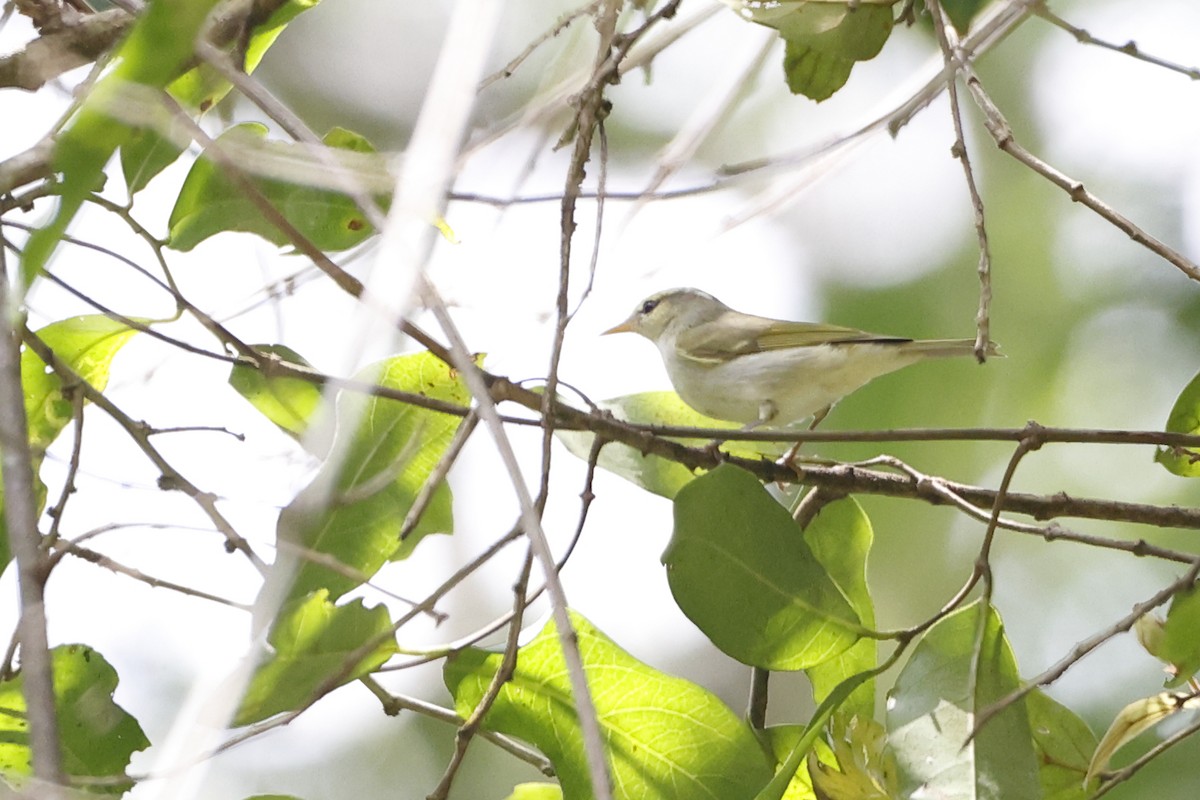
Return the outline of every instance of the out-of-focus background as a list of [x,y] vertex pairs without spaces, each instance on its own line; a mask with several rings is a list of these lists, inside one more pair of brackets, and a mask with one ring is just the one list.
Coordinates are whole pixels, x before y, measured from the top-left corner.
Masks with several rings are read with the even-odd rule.
[[[772,158],[773,166],[714,190],[643,203],[608,201],[594,283],[568,333],[561,377],[594,400],[669,386],[654,347],[637,337],[598,337],[651,291],[678,285],[702,287],[740,310],[918,337],[972,337],[978,303],[977,242],[944,94],[893,136],[880,132],[824,158],[812,153],[884,113],[939,68],[941,58],[927,24],[896,31],[878,59],[857,66],[846,88],[821,105],[787,93],[775,34],[722,9],[613,88],[607,123],[608,190],[635,193],[647,187],[672,136],[770,45],[765,61],[718,132],[663,188],[677,190],[709,185],[725,166]],[[994,147],[970,101],[964,98],[971,160],[983,191],[993,263],[992,334],[1008,357],[980,367],[967,360],[924,364],[878,380],[838,405],[825,429],[1048,425],[1126,429],[1162,428],[1176,395],[1200,368],[1200,305],[1193,282]],[[1195,82],[1175,72],[1091,45],[1034,17],[978,62],[979,74],[1022,143],[1192,259],[1200,257],[1200,105]],[[425,93],[451,3],[325,2],[289,25],[256,76],[319,133],[336,124],[361,132],[383,151],[403,151]],[[157,743],[167,738],[185,700],[218,680],[246,649],[249,616],[68,562],[50,584],[51,641],[86,641],[101,650],[124,678],[116,696]],[[160,426],[223,425],[249,439],[196,431],[157,442],[195,484],[216,493],[244,535],[269,555],[277,512],[309,478],[314,465],[224,385],[224,369],[142,337],[118,357],[109,393],[123,408]],[[196,797],[229,799],[270,792],[309,798],[423,798],[438,780],[452,749],[453,727],[406,713],[389,719],[369,692],[350,684],[293,723],[211,760]],[[712,648],[674,606],[658,559],[671,530],[671,504],[602,473],[582,540],[563,574],[570,603],[639,659],[713,689],[740,711],[749,672]],[[551,346],[559,244],[559,204],[554,200],[506,205],[455,201],[446,216],[459,242],[438,244],[431,272],[473,348],[487,351],[490,370],[518,379],[544,376]],[[90,414],[80,487],[63,527],[74,535],[116,520],[168,525],[102,533],[105,551],[150,573],[249,602],[258,580],[183,499],[156,491],[154,471],[107,419]],[[1039,672],[1178,575],[1179,566],[1004,533],[995,548],[996,598],[1024,676]],[[355,305],[306,272],[307,263],[249,236],[223,234],[171,262],[185,294],[249,341],[286,342],[323,370],[345,373],[387,352],[345,351]],[[530,125],[521,115],[591,61],[595,32],[579,22],[543,45],[513,74],[480,94],[475,138],[455,190],[499,199],[561,192],[568,151],[552,151],[566,117]],[[870,572],[882,628],[925,619],[966,580],[984,527],[949,509],[863,496],[877,536]],[[376,582],[418,599],[513,523],[517,509],[489,441],[478,435],[454,473],[456,533],[426,540],[413,559],[386,567]],[[1013,490],[1194,506],[1196,488],[1153,464],[1150,448],[1052,445],[1023,460]],[[1189,0],[1053,2],[1053,11],[1095,35],[1190,67],[1199,63],[1200,7]],[[1121,706],[1162,686],[1157,664],[1125,635],[1084,661],[1050,689],[1101,733]],[[887,452],[932,475],[994,487],[1012,450],[1007,444],[821,445],[820,455],[856,460]],[[462,636],[507,609],[517,554],[490,565],[442,604],[450,620],[401,637],[401,646],[419,649]],[[59,273],[129,315],[169,314],[166,298],[130,283],[122,266],[93,252],[64,248],[55,265]],[[499,799],[536,772],[478,741],[452,796]],[[573,6],[557,0],[509,0],[491,65],[500,68]],[[1197,746],[1187,742],[1110,796],[1193,797]],[[557,449],[546,527],[556,548],[564,548],[578,520],[584,465]],[[64,93],[3,97],[6,153],[33,143],[65,107]],[[135,216],[161,235],[185,163],[167,170],[137,202]],[[1195,551],[1197,533],[1071,521],[1078,530]],[[812,708],[802,679],[775,678],[770,721],[804,721]],[[447,704],[437,665],[385,678],[388,688]],[[81,218],[72,233],[145,259],[136,242],[95,213]],[[86,310],[60,291],[40,285],[29,298],[35,324]],[[574,299],[582,298],[596,205],[584,200],[579,207]],[[538,434],[515,433],[529,477],[537,475]],[[31,35],[16,18],[0,32],[0,50],[11,50]],[[66,451],[52,453],[43,474],[52,488],[64,470]],[[262,119],[248,104],[233,102],[219,110],[238,119]],[[709,0],[685,0],[677,24],[706,10]],[[287,292],[263,290],[295,272],[303,277]],[[155,769],[154,751],[138,756],[133,771]],[[180,322],[174,334],[201,339],[199,330]],[[158,797],[152,781],[131,796]],[[2,583],[14,598],[12,569]]]

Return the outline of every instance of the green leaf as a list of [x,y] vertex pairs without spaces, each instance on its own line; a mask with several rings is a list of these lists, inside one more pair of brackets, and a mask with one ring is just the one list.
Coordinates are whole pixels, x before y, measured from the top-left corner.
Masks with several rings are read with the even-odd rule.
[[[179,194],[169,220],[171,248],[188,251],[210,236],[225,231],[241,231],[255,234],[279,246],[290,244],[292,240],[261,214],[255,204],[238,185],[234,184],[212,160],[201,157],[192,167]],[[344,250],[359,244],[375,232],[351,198],[341,193],[280,180],[248,177],[251,182],[292,225],[318,248],[329,251]],[[217,145],[233,149],[255,147],[259,158],[284,163],[296,159],[309,160],[307,148],[293,143],[265,141],[267,130],[262,124],[249,123],[231,127],[217,139]],[[375,153],[374,149],[366,139],[351,132],[335,128],[323,140],[328,147],[358,153]]]
[[776,17],[769,26],[777,29],[785,41],[803,44],[817,51],[853,61],[869,60],[878,55],[891,33],[893,26],[892,3],[874,4],[866,3],[853,7],[847,3],[819,1],[815,2],[782,3],[783,7],[792,6],[794,11]]
[[54,169],[62,174],[59,190],[60,200],[54,219],[32,234],[22,254],[22,278],[28,284],[45,265],[86,197],[103,183],[104,169],[111,156],[132,134],[131,127],[108,116],[108,106],[122,102],[117,94],[137,84],[151,88],[161,88],[178,75],[193,54],[195,40],[216,0],[152,0],[139,16],[128,37],[114,57],[112,69],[98,81],[71,122],[56,138]]
[[818,102],[828,98],[845,85],[848,80],[855,63],[852,59],[844,58],[836,54],[823,52],[797,41],[787,41],[785,46],[784,69],[786,81],[789,89],[793,94],[801,94]]
[[749,0],[725,0],[744,18],[775,29],[786,42],[784,69],[789,89],[819,102],[829,97],[845,84],[855,63],[875,58],[889,37],[894,24],[892,0],[865,1],[857,3],[820,1],[788,0],[766,3]]
[[1157,657],[1175,667],[1176,675],[1166,685],[1176,686],[1191,678],[1200,668],[1200,587],[1194,586],[1187,591],[1175,595],[1168,613]]
[[942,8],[946,13],[959,35],[965,35],[968,31],[971,22],[986,5],[989,0],[940,0]]
[[[712,693],[687,681],[658,672],[630,656],[579,615],[571,616],[593,698],[618,800],[675,800],[679,798],[704,798],[708,800],[747,800],[772,777],[768,761],[749,727]],[[562,784],[563,796],[581,800],[592,797],[580,729],[568,675],[555,627],[551,622],[528,644],[520,649],[514,674],[504,686],[484,720],[484,727],[530,741],[550,759]],[[443,673],[460,717],[472,714],[502,661],[502,654],[469,648],[448,659]]]
[[[1172,433],[1195,434],[1200,433],[1200,374],[1197,374],[1184,389],[1177,399],[1169,415],[1165,430]],[[1158,448],[1154,458],[1172,473],[1185,477],[1200,477],[1200,452],[1186,448]]]
[[[372,396],[356,403],[344,392],[338,402],[338,438],[350,437],[343,447],[336,439],[332,451],[342,456],[335,465],[326,464],[307,488],[281,513],[280,532],[299,537],[290,543],[332,558],[359,576],[306,559],[301,562],[288,599],[300,598],[319,588],[327,588],[333,600],[360,584],[390,559],[405,558],[426,534],[452,530],[451,492],[443,482],[417,526],[402,543],[399,538],[402,524],[415,498],[452,439],[461,418],[395,400]],[[468,405],[470,393],[456,372],[430,353],[398,356],[362,371],[354,380],[463,405]]]
[[[817,561],[824,567],[848,601],[864,627],[875,628],[874,608],[866,578],[867,557],[873,542],[873,532],[869,518],[854,498],[845,498],[823,506],[804,531],[804,537]],[[863,637],[842,653],[809,668],[806,672],[812,684],[814,698],[819,704],[839,684],[848,677],[877,667],[877,645],[874,639]],[[872,679],[857,688],[838,712],[838,718],[847,720],[855,716],[870,720],[875,714],[875,685]]]
[[[116,354],[138,331],[120,322],[101,315],[90,315],[70,318],[45,326],[35,333],[66,364],[97,390],[103,390],[107,385],[111,363]],[[39,456],[52,443],[71,420],[73,414],[71,402],[64,393],[61,379],[31,350],[27,348],[22,352],[21,365],[22,379],[31,444]]]
[[1084,783],[1090,759],[1097,746],[1097,739],[1085,722],[1069,709],[1039,690],[1035,690],[1027,696],[1026,700],[1037,758],[1040,765],[1039,778],[1043,793],[1043,800],[1085,800],[1091,795]]
[[684,487],[675,498],[675,529],[662,559],[667,568],[669,585],[677,604],[717,647],[743,663],[774,670],[804,669],[832,658],[854,644],[862,627],[854,610],[813,553],[790,513],[772,498],[752,474],[725,463]]
[[[321,401],[322,389],[313,382],[289,377],[268,377],[263,371],[241,364],[235,364],[232,368],[228,384],[280,429],[297,440],[301,439]],[[311,368],[310,363],[286,345],[253,345],[256,351],[276,356],[283,362]]]
[[144,189],[152,179],[177,160],[186,148],[152,128],[139,128],[132,131],[120,147],[120,158],[123,178],[129,195],[132,196]]
[[[740,430],[740,424],[717,420],[702,415],[690,408],[673,391],[655,391],[623,396],[600,402],[598,406],[619,420],[638,424]],[[653,455],[644,454],[630,446],[613,442],[605,445],[599,456],[598,466],[616,474],[651,492],[670,499],[685,485],[695,478],[694,472],[679,463]],[[775,458],[783,454],[787,447],[773,443],[732,441],[722,444],[721,450],[737,456],[752,458]],[[586,431],[556,431],[556,435],[571,453],[584,460],[590,457],[594,434]],[[681,443],[696,447],[705,445],[711,440],[695,439],[677,439]]]
[[[36,333],[57,356],[96,389],[103,390],[107,384],[111,362],[116,353],[137,331],[101,315],[92,315],[69,318],[43,327]],[[64,392],[61,379],[30,349],[24,348],[21,355],[21,379],[35,474],[46,450],[73,419],[73,403]],[[3,490],[0,483],[0,571],[11,561],[6,524],[3,512],[4,503]],[[46,485],[35,475],[38,510],[44,508],[47,492]]]
[[562,788],[558,784],[542,783],[526,783],[516,785],[513,791],[505,800],[562,800],[563,796]]
[[[774,762],[774,768],[778,770],[785,767],[786,761],[800,741],[805,731],[805,725],[779,725],[767,727],[760,733]],[[779,796],[781,800],[816,800],[809,771],[806,767],[802,766],[795,770],[785,791]],[[825,757],[829,757],[827,748],[820,741],[817,746],[822,748]]]
[[[901,796],[966,797],[990,800],[1040,797],[1039,774],[1028,716],[1023,700],[1009,706],[992,719],[968,742],[979,712],[1021,686],[1016,664],[997,612],[977,601],[945,617],[933,626],[918,643],[889,696],[887,723],[900,777]],[[972,653],[979,633],[980,614],[984,614],[980,653],[974,658]]]
[[301,708],[332,689],[368,674],[386,662],[397,650],[388,611],[382,605],[367,609],[359,598],[344,606],[334,606],[324,589],[293,601],[280,612],[268,635],[270,655],[256,670],[234,721],[237,726],[250,724],[282,712]]
[[[181,146],[154,129],[140,128],[121,147],[121,166],[131,196],[145,187],[151,179],[176,160],[183,151]],[[187,113],[199,116],[215,105],[228,94],[232,86],[216,69],[203,62],[172,81],[166,90]],[[275,9],[266,20],[254,26],[247,38],[237,37],[234,44],[245,53],[240,70],[248,75],[253,73],[267,51],[290,21],[304,11],[315,6],[320,0],[288,0]],[[186,141],[191,137],[183,134]]]
[[[113,701],[113,693],[118,683],[116,672],[98,652],[83,644],[57,646],[52,652],[53,681],[64,769],[71,778],[110,779],[112,783],[88,786],[92,792],[121,795],[133,785],[124,772],[132,754],[149,746],[149,742],[135,719]],[[31,757],[22,674],[0,684],[0,772],[6,781],[20,788],[24,780],[32,776]]]

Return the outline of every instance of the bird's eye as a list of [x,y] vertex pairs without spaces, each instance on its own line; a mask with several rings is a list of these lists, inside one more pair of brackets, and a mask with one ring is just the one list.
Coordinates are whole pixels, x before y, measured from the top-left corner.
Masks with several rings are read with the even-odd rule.
[[644,302],[641,308],[640,313],[644,315],[651,313],[658,305],[660,301],[656,300],[648,300]]

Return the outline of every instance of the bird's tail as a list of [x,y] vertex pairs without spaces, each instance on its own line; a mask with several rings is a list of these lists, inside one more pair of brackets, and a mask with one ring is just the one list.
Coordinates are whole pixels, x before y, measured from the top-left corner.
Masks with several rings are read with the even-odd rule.
[[[975,354],[976,339],[931,339],[929,340],[915,340],[902,344],[903,349],[918,353],[924,357],[946,357],[971,355]],[[985,357],[1004,357],[996,343],[989,341],[984,352]]]

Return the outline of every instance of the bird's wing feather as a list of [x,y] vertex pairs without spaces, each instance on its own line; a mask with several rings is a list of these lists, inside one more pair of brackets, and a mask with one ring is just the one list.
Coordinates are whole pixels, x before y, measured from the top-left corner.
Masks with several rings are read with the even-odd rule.
[[901,337],[883,336],[845,327],[817,323],[785,322],[732,312],[709,322],[695,326],[681,333],[676,340],[676,350],[680,356],[695,362],[715,364],[725,362],[741,356],[773,350],[814,346],[830,343],[875,342],[882,343],[901,343],[911,340]]

